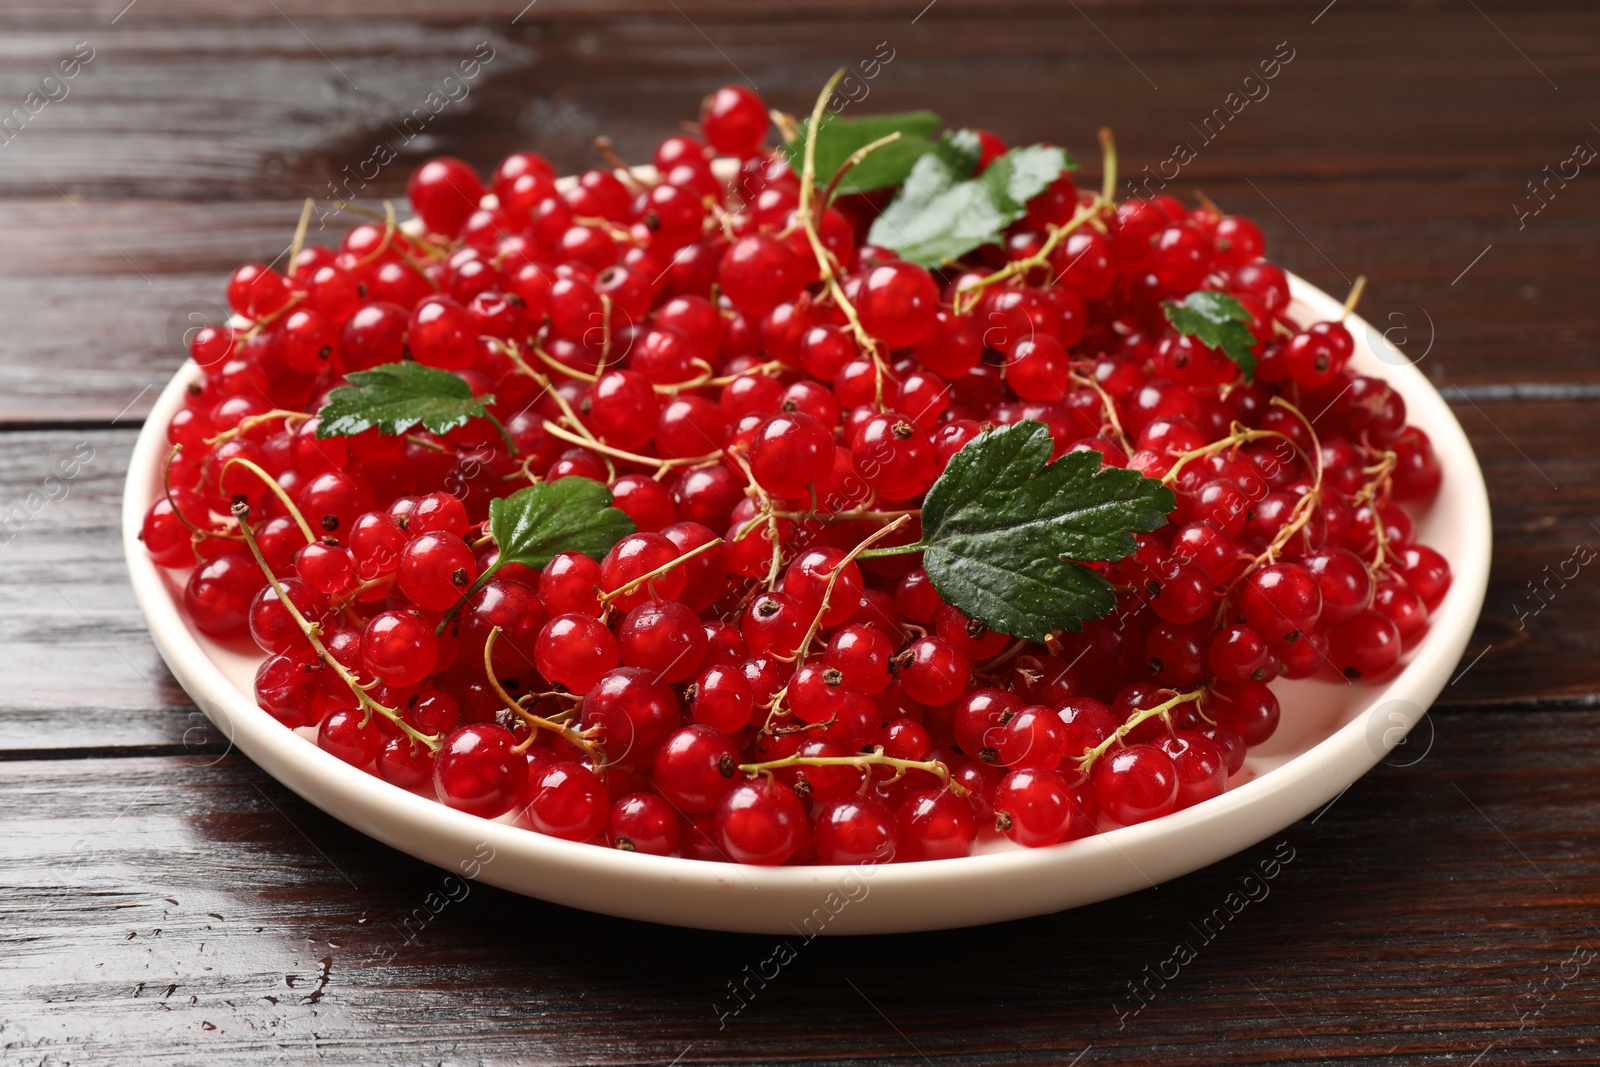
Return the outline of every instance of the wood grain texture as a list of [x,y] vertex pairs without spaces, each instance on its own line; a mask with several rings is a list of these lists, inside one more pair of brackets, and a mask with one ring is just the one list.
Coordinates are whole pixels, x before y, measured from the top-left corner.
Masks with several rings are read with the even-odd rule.
[[[1171,187],[1186,195],[1197,190],[1261,221],[1273,258],[1330,292],[1342,295],[1358,274],[1370,279],[1361,313],[1421,364],[1440,387],[1461,386],[1480,406],[1519,400],[1494,386],[1536,383],[1560,395],[1588,388],[1600,366],[1593,340],[1592,294],[1600,284],[1600,183],[1575,184],[1519,233],[1510,209],[1518,188],[1510,178],[1428,184],[1396,179],[1282,180],[1204,180]],[[13,242],[0,249],[0,306],[31,309],[0,341],[0,423],[21,424],[143,416],[156,391],[137,396],[146,385],[164,383],[184,356],[182,337],[191,315],[220,315],[226,274],[243,262],[274,260],[286,250],[302,205],[288,200],[108,200],[23,197],[10,201],[17,215]],[[311,237],[332,244],[355,219],[348,213]],[[1529,322],[1538,322],[1538,339],[1529,337]]]
[[470,87],[411,147],[417,153],[442,150],[487,159],[511,146],[535,142],[563,167],[590,164],[592,136],[609,133],[624,154],[639,158],[714,85],[747,77],[779,108],[803,110],[829,70],[860,63],[885,41],[895,57],[869,85],[871,109],[936,105],[952,124],[987,124],[1018,140],[1048,139],[1088,149],[1100,125],[1118,128],[1130,174],[1165,157],[1178,139],[1197,139],[1202,119],[1280,47],[1293,59],[1187,169],[1195,175],[1504,175],[1523,180],[1591,133],[1580,103],[1600,82],[1588,42],[1600,25],[1600,13],[1579,6],[1490,7],[1492,19],[1468,8],[1343,2],[1315,23],[1300,10],[1257,5],[1040,7],[1007,15],[946,1],[912,23],[922,4],[855,6],[848,15],[797,5],[780,20],[726,7],[697,14],[663,5],[617,15],[533,4],[516,24],[487,14],[440,23],[344,16],[342,4],[292,12],[276,3],[243,7],[255,20],[183,18],[148,0],[140,0],[114,26],[89,19],[10,33],[0,92],[19,97],[82,34],[98,52],[65,99],[45,110],[9,145],[1,189],[32,194],[87,190],[144,195],[281,195],[286,185],[316,190],[394,130],[460,58],[487,41],[496,55]]
[[[1600,895],[1599,760],[1591,743],[1600,712],[1436,714],[1413,738],[1428,754],[1410,767],[1380,767],[1323,812],[1241,855],[1156,890],[1054,916],[931,936],[793,942],[797,957],[738,1007],[727,989],[772,956],[775,938],[684,931],[589,916],[462,882],[371,842],[301,802],[237,757],[16,762],[0,765],[0,877],[22,932],[6,934],[0,1037],[12,1063],[111,1062],[124,1050],[162,1050],[159,1062],[528,1063],[1064,1064],[1093,1044],[1081,1063],[1466,1063],[1492,1045],[1494,1064],[1592,1063],[1599,1032],[1596,964],[1561,966],[1575,951],[1600,951],[1600,935],[1589,924]],[[1182,943],[1195,957],[1177,969],[1169,961]],[[1515,765],[1507,766],[1505,739],[1517,736]],[[429,910],[429,892],[456,898]],[[1128,989],[1149,982],[1142,1007]]]
[[[1584,171],[1519,224],[1531,182],[1599,135],[1599,12],[1589,3],[1160,2],[730,0],[335,0],[14,0],[0,8],[0,119],[80,40],[96,53],[69,89],[0,146],[0,662],[0,1063],[30,1064],[1074,1064],[1595,1064],[1600,1034],[1600,953],[1598,583],[1550,576],[1581,545],[1600,546],[1595,291],[1600,279],[1600,180]],[[717,84],[748,77],[776,107],[799,110],[831,70],[869,57],[882,41],[895,51],[859,109],[936,108],[951,125],[984,124],[1014,141],[1064,142],[1096,173],[1095,128],[1115,126],[1125,176],[1158,169],[1180,139],[1199,149],[1167,191],[1202,192],[1260,221],[1276,259],[1333,293],[1364,273],[1371,283],[1361,309],[1443,388],[1481,457],[1495,511],[1491,590],[1463,671],[1403,752],[1317,816],[1234,858],[1158,889],[1057,916],[945,934],[811,943],[739,1012],[728,988],[772,956],[772,939],[691,933],[586,915],[445,877],[308,807],[217,740],[159,661],[126,584],[116,518],[133,431],[181,358],[180,327],[218,302],[229,269],[282,252],[305,196],[322,201],[385,140],[400,154],[359,192],[397,198],[417,161],[450,152],[486,169],[511,149],[535,146],[568,171],[592,165],[597,133],[640,161]],[[1295,51],[1269,90],[1208,139],[1196,128],[1283,41]],[[415,111],[456,62],[487,43],[494,55],[464,95],[419,129]],[[1230,893],[1263,892],[1216,925]],[[1295,858],[1261,879],[1280,842]],[[1196,955],[1165,981],[1180,942]],[[431,914],[428,893],[460,897]],[[75,456],[77,475],[48,480]]]
[[[60,431],[5,434],[0,457],[0,661],[6,668],[0,716],[4,731],[3,755],[56,750],[106,750],[126,747],[181,750],[185,743],[205,744],[213,736],[158,657],[128,586],[119,533],[122,484],[134,435],[131,431]],[[76,467],[76,477],[62,474]]]

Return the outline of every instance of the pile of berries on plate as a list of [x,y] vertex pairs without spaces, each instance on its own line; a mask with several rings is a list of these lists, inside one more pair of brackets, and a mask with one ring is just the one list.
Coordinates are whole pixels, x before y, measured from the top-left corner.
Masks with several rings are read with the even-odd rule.
[[255,693],[264,711],[347,763],[460,810],[566,839],[647,853],[768,865],[952,859],[999,835],[1035,848],[1158,817],[1217,796],[1280,722],[1273,678],[1380,679],[1422,636],[1451,582],[1448,562],[1415,539],[1405,503],[1425,504],[1442,480],[1430,443],[1389,384],[1347,369],[1354,341],[1342,321],[1292,322],[1288,283],[1251,220],[1164,196],[1115,203],[1115,145],[1104,133],[1102,189],[1079,188],[1070,154],[1050,145],[1011,149],[990,131],[935,132],[926,112],[852,120],[820,98],[808,119],[775,114],[749,89],[728,86],[705,100],[697,132],[664,139],[649,170],[608,165],[563,182],[537,153],[509,155],[486,182],[460,159],[431,159],[410,177],[411,223],[372,211],[333,248],[306,245],[304,221],[284,270],[245,265],[228,282],[234,320],[192,333],[197,375],[168,427],[167,489],[143,522],[148,553],[182,581],[186,616],[203,635],[261,646]]

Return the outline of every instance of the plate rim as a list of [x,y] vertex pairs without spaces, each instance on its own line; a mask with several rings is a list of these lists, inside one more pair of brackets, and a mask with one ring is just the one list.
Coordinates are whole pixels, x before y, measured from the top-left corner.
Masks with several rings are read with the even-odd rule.
[[[725,894],[777,890],[778,898],[838,885],[849,871],[868,877],[879,896],[963,891],[981,883],[1085,867],[1107,878],[1118,867],[1132,866],[1104,892],[1044,894],[1065,903],[1040,909],[1038,892],[1010,909],[945,903],[931,910],[945,917],[929,920],[913,908],[898,916],[875,905],[869,922],[832,924],[824,933],[865,933],[936,929],[1041,914],[1109,898],[1208,866],[1281,830],[1327,802],[1375,766],[1405,737],[1385,729],[1379,749],[1367,721],[1374,710],[1400,699],[1418,707],[1413,728],[1434,702],[1466,648],[1486,595],[1492,544],[1489,503],[1481,466],[1454,413],[1430,380],[1364,319],[1350,314],[1359,359],[1367,353],[1382,362],[1381,375],[1402,387],[1410,418],[1418,404],[1429,409],[1428,422],[1438,455],[1463,458],[1445,471],[1473,529],[1466,538],[1467,558],[1450,560],[1454,581],[1411,660],[1391,680],[1374,689],[1352,720],[1292,758],[1200,805],[1152,821],[1045,848],[982,854],[957,859],[861,868],[808,865],[765,868],[623,852],[557,839],[521,827],[477,818],[394,786],[321,750],[270,717],[228,679],[184,621],[164,573],[147,556],[138,537],[161,455],[166,454],[165,425],[200,369],[189,359],[178,369],[147,416],[130,458],[122,512],[124,551],[136,600],[158,650],[179,684],[230,741],[268,774],[334,818],[419,859],[447,868],[467,861],[462,848],[474,841],[515,859],[511,864],[485,864],[473,876],[516,892],[589,910],[667,924],[745,932],[782,932],[794,924],[754,917],[764,907],[730,907]],[[1290,273],[1291,299],[1319,318],[1338,318],[1343,303]],[[1201,862],[1167,861],[1158,847],[1202,833],[1219,842]],[[582,890],[596,879],[641,890],[637,895],[611,893],[600,903]],[[685,907],[683,891],[707,897],[702,914]],[[404,839],[394,832],[397,822],[418,836]],[[1128,853],[1152,858],[1141,869]]]

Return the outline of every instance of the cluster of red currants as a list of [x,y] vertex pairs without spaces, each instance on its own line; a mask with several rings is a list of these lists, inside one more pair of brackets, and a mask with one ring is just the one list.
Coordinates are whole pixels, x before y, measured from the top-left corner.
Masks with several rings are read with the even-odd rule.
[[[255,679],[260,707],[351,764],[485,818],[511,813],[540,833],[649,853],[766,864],[962,857],[993,831],[1037,847],[1160,816],[1216,796],[1279,722],[1274,677],[1381,677],[1421,636],[1451,582],[1447,562],[1416,540],[1403,502],[1426,502],[1441,480],[1429,443],[1388,384],[1347,370],[1354,342],[1343,324],[1290,322],[1288,285],[1252,221],[1165,197],[1116,204],[1060,175],[996,244],[932,272],[864,239],[887,194],[841,196],[826,205],[767,144],[768,109],[752,91],[730,86],[707,99],[697,137],[667,137],[647,179],[608,167],[560,184],[545,158],[522,151],[503,160],[487,185],[461,160],[433,159],[414,172],[408,194],[421,226],[361,223],[336,248],[300,247],[282,272],[250,265],[232,275],[227,300],[246,325],[199,329],[190,350],[203,371],[170,424],[169,492],[148,510],[142,537],[156,563],[189,573],[183,603],[198,631],[223,640],[250,635],[267,655]],[[916,554],[919,500],[954,454],[992,424],[1042,422],[1062,453],[1089,448],[1176,491],[1170,522],[1117,564],[1093,564],[1119,594],[1115,612],[1039,644],[993,632],[940,597]],[[317,411],[345,375],[406,359],[459,374],[495,415],[448,431],[320,437]],[[636,528],[601,558],[560,551],[542,569],[498,561],[486,524],[491,499],[574,475],[603,482]],[[1249,313],[1256,373],[1169,325],[1162,306],[1200,288],[1229,294]],[[740,161],[731,182],[712,169],[715,154]],[[981,167],[1006,149],[985,131]]]

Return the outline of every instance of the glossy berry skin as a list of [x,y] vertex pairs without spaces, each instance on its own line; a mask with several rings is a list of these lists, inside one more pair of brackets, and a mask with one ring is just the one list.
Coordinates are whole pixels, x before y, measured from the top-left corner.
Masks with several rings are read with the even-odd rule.
[[1229,728],[1238,733],[1249,747],[1260,745],[1270,738],[1275,731],[1281,715],[1276,695],[1264,684],[1253,680],[1236,683],[1215,683],[1204,697],[1202,709],[1217,725]]
[[785,499],[796,499],[807,495],[813,486],[831,471],[834,459],[832,434],[813,416],[796,411],[775,415],[761,423],[751,440],[749,454],[750,469],[759,484],[774,496]]
[[648,764],[664,739],[681,722],[681,709],[675,692],[650,672],[628,667],[620,667],[602,676],[585,696],[580,710],[584,728],[599,726],[608,761],[638,766]]
[[1239,594],[1239,605],[1245,618],[1257,631],[1270,638],[1284,638],[1310,630],[1319,620],[1322,610],[1322,595],[1318,584],[1304,568],[1289,563],[1278,563],[1265,566],[1252,573],[1246,580]]
[[577,552],[562,552],[554,556],[541,572],[538,583],[538,595],[547,612],[552,616],[574,613],[597,617],[600,611],[598,592],[601,576],[600,563],[591,557]]
[[925,337],[933,326],[939,303],[939,290],[927,270],[911,263],[898,260],[872,267],[862,279],[855,303],[861,322],[866,331],[890,349],[910,347]]
[[458,235],[469,216],[477,209],[484,194],[482,182],[470,165],[454,157],[436,157],[418,167],[409,178],[407,193],[413,207],[430,232],[447,237]]
[[528,784],[528,759],[515,751],[516,741],[508,730],[491,722],[464,726],[446,737],[434,760],[434,784],[440,799],[450,807],[485,818],[494,818],[510,810],[519,801]]
[[875,697],[888,686],[890,679],[889,666],[894,650],[891,642],[878,627],[864,624],[845,626],[830,639],[824,655],[825,664],[840,672],[844,684],[870,697]]
[[1112,748],[1097,762],[1093,774],[1094,792],[1102,813],[1124,825],[1130,825],[1162,816],[1175,809],[1179,792],[1179,779],[1171,757],[1163,750],[1151,744],[1137,744],[1123,748]]
[[788,787],[766,778],[741,781],[721,797],[714,811],[713,830],[717,845],[735,862],[770,866],[783,863],[800,848],[806,833],[806,813],[794,791]]
[[376,758],[376,769],[379,776],[391,784],[407,790],[417,789],[431,782],[434,757],[428,747],[405,736],[387,738],[383,743]]
[[805,284],[806,274],[803,262],[789,245],[769,235],[760,234],[741,238],[723,254],[717,273],[718,284],[734,305],[747,314],[762,317],[779,305],[796,297]]
[[740,629],[746,645],[752,655],[792,656],[806,632],[815,613],[799,601],[783,592],[759,594],[747,607],[741,620]]
[[835,548],[814,548],[802,553],[793,560],[785,572],[781,584],[782,590],[815,612],[820,609],[825,595],[828,601],[828,609],[822,620],[824,626],[836,626],[850,618],[860,606],[863,583],[860,567],[854,562],[842,563],[845,553]]
[[969,854],[976,839],[977,824],[971,804],[948,790],[924,790],[912,794],[902,801],[895,813],[899,834],[894,857],[898,861],[918,861],[959,858]]
[[1260,681],[1267,680],[1270,652],[1267,643],[1254,628],[1242,623],[1227,626],[1214,637],[1208,649],[1208,664],[1220,681],[1239,682],[1249,679]]
[[702,102],[700,126],[708,144],[720,154],[742,159],[756,155],[765,141],[769,120],[765,103],[758,93],[742,85],[729,85],[718,89]]
[[1309,557],[1304,562],[1305,568],[1315,577],[1321,594],[1322,606],[1320,621],[1326,624],[1335,625],[1349,621],[1368,607],[1371,601],[1374,588],[1371,575],[1363,561],[1352,552],[1341,548],[1330,548]]
[[1057,708],[1057,714],[1067,731],[1067,742],[1064,747],[1063,772],[1073,771],[1068,761],[1076,761],[1089,750],[1095,748],[1115,731],[1119,724],[1109,708],[1099,701],[1088,697],[1076,697],[1068,700]]
[[1448,561],[1436,551],[1424,545],[1406,545],[1401,549],[1398,567],[1399,574],[1414,591],[1420,596],[1430,612],[1438,609],[1449,589],[1453,579]]
[[534,661],[540,672],[547,680],[575,694],[585,694],[609,671],[617,667],[619,660],[618,646],[611,630],[592,616],[574,613],[556,616],[548,621],[541,630],[534,646]]
[[709,726],[697,724],[683,727],[673,732],[657,751],[653,762],[651,780],[661,795],[682,811],[692,814],[711,812],[726,792],[735,786],[739,754],[725,733]]
[[482,663],[483,651],[496,627],[500,630],[491,650],[491,667],[501,676],[515,676],[527,671],[534,665],[538,638],[547,620],[546,614],[532,588],[520,582],[496,577],[487,582],[468,599],[460,614],[458,632],[463,656],[476,667]]
[[1015,341],[1010,347],[1005,366],[1007,382],[1016,394],[1026,400],[1055,401],[1064,398],[1070,386],[1068,378],[1069,362],[1067,352],[1056,338],[1044,333]]
[[369,767],[377,757],[383,742],[383,735],[377,723],[375,712],[370,718],[365,710],[352,708],[340,708],[331,712],[322,722],[318,731],[318,746],[347,763],[359,768]]
[[412,539],[402,552],[397,571],[397,585],[416,605],[427,610],[442,611],[451,608],[467,590],[478,575],[477,562],[471,550],[460,537],[442,532],[433,532]]
[[749,682],[737,667],[727,664],[714,664],[703,670],[694,684],[690,704],[691,715],[695,722],[732,734],[749,722],[754,708],[754,698]]
[[249,607],[258,590],[265,586],[265,579],[255,561],[247,556],[234,553],[217,557],[196,568],[186,584],[184,595],[185,611],[198,630],[211,637],[228,638],[244,636],[248,627]]
[[1053,709],[1036,705],[1021,708],[1005,724],[1001,730],[996,752],[998,762],[1012,769],[1055,770],[1062,760],[1068,741],[1068,731]]
[[996,688],[983,688],[964,693],[957,704],[952,724],[955,743],[964,754],[987,765],[999,765],[998,750],[1004,738],[1004,726],[1023,706],[1021,699],[1009,691]]
[[696,614],[681,603],[674,601],[656,601],[638,605],[629,612],[617,629],[617,645],[622,664],[650,671],[665,682],[674,683],[687,680],[699,670],[706,651],[706,635]]
[[[265,586],[258,591],[251,603],[249,617],[250,634],[262,650],[269,653],[283,652],[293,648],[309,648],[309,642],[273,587]],[[328,610],[327,598],[305,582],[293,577],[279,583],[291,602],[307,622],[323,623]]]
[[1336,667],[1344,676],[1353,680],[1374,678],[1393,668],[1403,648],[1399,629],[1391,619],[1379,611],[1364,610],[1355,616],[1331,629],[1329,653]]
[[1052,771],[1020,769],[1011,772],[996,786],[992,802],[997,828],[1015,843],[1031,848],[1044,847],[1063,840],[1072,832],[1075,813],[1070,789],[1062,776]]
[[847,795],[819,805],[814,812],[812,842],[819,863],[825,865],[852,865],[883,862],[893,856],[898,835],[898,827],[894,813],[884,802],[873,797]]
[[528,785],[528,803],[524,813],[530,825],[541,833],[571,841],[585,841],[594,837],[605,827],[610,810],[610,802],[604,785],[591,769],[574,762],[557,762],[537,771]]
[[276,720],[290,728],[318,725],[323,715],[326,701],[319,682],[325,671],[321,662],[303,653],[287,652],[273,655],[262,661],[255,675],[254,692],[258,705]]
[[959,696],[966,683],[970,667],[964,656],[949,642],[937,637],[927,637],[914,642],[896,658],[899,679],[911,698],[925,705],[945,704]]
[[[599,588],[606,593],[617,593],[609,601],[616,609],[626,611],[654,598],[673,600],[681,594],[688,580],[683,567],[675,567],[645,581],[638,580],[679,558],[679,550],[673,542],[660,533],[639,533],[626,536],[616,543],[599,565]],[[617,592],[630,587],[631,591],[624,593]]]
[[1173,810],[1180,810],[1219,795],[1224,791],[1229,774],[1227,760],[1223,749],[1215,742],[1197,733],[1185,731],[1175,735],[1171,734],[1159,738],[1154,744],[1172,760],[1178,783],[1178,791]]
[[850,445],[852,462],[863,478],[883,498],[889,500],[909,500],[925,490],[933,479],[936,450],[927,432],[913,419],[895,412],[874,415],[857,431]]
[[662,797],[648,793],[634,793],[617,799],[611,806],[605,826],[605,838],[608,844],[619,850],[664,856],[672,855],[677,850],[680,838],[680,819],[675,809]]
[[438,649],[438,642],[431,627],[411,612],[391,611],[375,616],[364,628],[361,640],[361,658],[364,671],[392,687],[405,688],[417,685],[432,673]]
[[[605,441],[624,450],[637,450],[650,441],[658,417],[659,403],[650,381],[643,375],[631,370],[614,370],[606,373],[594,384],[587,400],[590,428]],[[689,454],[701,454],[709,449],[703,447]]]

